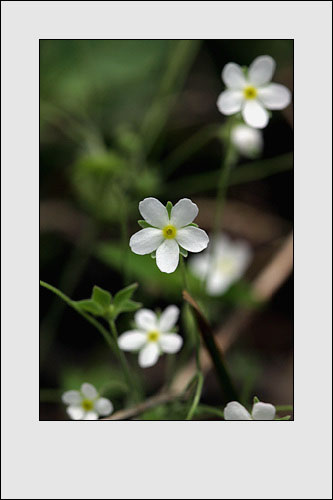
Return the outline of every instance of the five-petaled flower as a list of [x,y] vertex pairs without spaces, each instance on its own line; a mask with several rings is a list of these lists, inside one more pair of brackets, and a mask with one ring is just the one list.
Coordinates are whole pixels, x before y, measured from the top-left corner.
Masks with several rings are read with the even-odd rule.
[[223,234],[211,241],[212,249],[205,252],[201,255],[193,256],[189,262],[191,271],[199,278],[206,282],[206,290],[209,295],[216,296],[221,294],[227,290],[231,285],[243,275],[252,257],[252,250],[246,241],[240,240],[233,241]]
[[267,124],[269,120],[269,114],[266,110],[279,110],[288,106],[291,100],[291,93],[289,89],[283,85],[270,82],[275,69],[275,62],[272,57],[266,55],[255,58],[245,74],[239,65],[235,63],[229,63],[223,68],[222,77],[227,89],[220,94],[217,101],[217,106],[220,112],[226,115],[232,115],[241,111],[244,121],[249,125],[258,128],[264,128]]
[[68,406],[66,410],[69,417],[73,420],[97,420],[101,416],[109,416],[113,411],[113,406],[110,400],[104,397],[100,397],[95,387],[89,383],[83,383],[80,390],[70,390],[65,392],[62,396],[62,401]]
[[197,205],[187,198],[182,199],[173,206],[169,214],[168,210],[160,201],[150,196],[139,203],[139,210],[145,221],[150,226],[143,229],[134,234],[130,240],[130,246],[133,252],[140,255],[150,254],[156,250],[156,264],[161,271],[167,273],[171,273],[175,271],[178,265],[180,248],[181,247],[187,251],[198,253],[207,247],[209,240],[206,232],[196,227],[192,223],[199,211]]
[[181,336],[171,331],[176,324],[179,314],[179,310],[176,306],[172,305],[166,308],[159,317],[153,311],[146,309],[142,309],[136,312],[135,317],[135,321],[136,329],[125,332],[119,336],[118,344],[121,349],[127,351],[139,351],[139,365],[142,367],[150,367],[156,363],[160,354],[165,353],[176,353],[181,349],[183,341]]
[[251,415],[244,406],[238,402],[234,401],[228,403],[224,410],[224,419],[227,420],[274,420],[276,412],[275,407],[269,403],[257,402],[253,404]]

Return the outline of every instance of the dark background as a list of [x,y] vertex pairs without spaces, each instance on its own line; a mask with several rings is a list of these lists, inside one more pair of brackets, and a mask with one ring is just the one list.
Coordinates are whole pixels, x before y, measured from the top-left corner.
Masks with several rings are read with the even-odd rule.
[[[129,236],[138,230],[138,202],[146,196],[155,196],[163,202],[189,197],[199,204],[200,226],[209,231],[222,151],[220,140],[211,138],[173,167],[169,155],[197,131],[221,126],[226,119],[216,108],[216,100],[223,87],[220,72],[226,63],[232,61],[248,66],[257,55],[269,54],[276,60],[277,69],[273,79],[293,89],[293,40],[218,40],[196,41],[158,40],[41,40],[40,47],[40,279],[52,284],[74,299],[88,298],[95,283],[113,293],[126,284],[138,280],[140,285],[135,297],[147,307],[163,307],[170,303],[182,305],[176,286],[164,288],[160,273],[153,272],[149,256],[141,259],[145,274],[134,266],[125,279],[116,253],[112,251],[122,239],[118,211],[125,210]],[[264,151],[250,181],[237,183],[229,188],[223,227],[233,237],[246,237],[255,249],[254,261],[246,277],[247,282],[255,274],[293,225],[293,114],[291,105],[285,111],[274,113],[264,133]],[[40,290],[40,420],[66,419],[66,415],[60,400],[63,390],[77,388],[86,381],[101,387],[107,382],[121,380],[119,368],[96,331],[78,315],[45,289]],[[227,362],[247,402],[256,394],[263,400],[277,404],[291,404],[293,400],[293,280],[291,276],[278,291],[270,302],[260,309],[227,355]],[[152,369],[137,370],[136,356],[128,356],[148,396],[164,384],[165,356]],[[214,305],[212,324],[217,328],[229,312],[245,300],[237,286],[234,296],[222,298]],[[202,401],[220,407],[222,402],[213,372],[206,378]],[[116,383],[108,395],[118,410],[125,404],[122,390]],[[233,210],[242,221],[243,214],[249,214],[249,207],[253,210],[251,224],[233,226]],[[127,329],[132,315],[121,316],[118,327],[120,331]],[[235,169],[250,166],[249,160],[242,158]],[[198,182],[198,174],[208,174],[207,183]],[[161,418],[157,413],[150,418]]]

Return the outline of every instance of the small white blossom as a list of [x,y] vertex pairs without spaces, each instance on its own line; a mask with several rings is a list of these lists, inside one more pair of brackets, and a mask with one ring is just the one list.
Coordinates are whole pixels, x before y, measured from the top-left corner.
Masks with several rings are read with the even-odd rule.
[[214,296],[219,295],[226,291],[229,287],[243,275],[252,257],[252,252],[248,243],[242,240],[233,241],[225,235],[221,235],[211,242],[212,249],[209,249],[201,255],[192,257],[189,263],[191,271],[199,278],[206,281],[206,290],[208,294]]
[[233,127],[231,131],[231,140],[233,144],[239,153],[246,157],[253,158],[257,156],[262,152],[263,146],[263,138],[262,131],[244,124],[240,124]]
[[224,410],[224,419],[227,420],[274,420],[276,412],[275,408],[272,404],[268,403],[258,402],[254,403],[252,409],[252,413],[250,414],[245,407],[238,402],[234,401],[228,403]]
[[113,406],[110,400],[104,397],[100,397],[95,387],[91,384],[87,383],[83,383],[80,390],[81,391],[75,390],[66,391],[62,396],[62,400],[64,404],[68,405],[67,410],[66,408],[67,413],[72,420],[97,420],[101,416],[109,416],[113,411]]
[[218,96],[217,106],[220,112],[226,115],[232,115],[236,113],[241,112],[244,121],[249,125],[256,128],[264,128],[267,124],[269,120],[269,114],[266,110],[280,110],[288,106],[291,100],[291,93],[289,89],[283,85],[274,83],[270,83],[275,69],[275,62],[273,58],[267,55],[256,57],[245,74],[239,64],[229,63],[223,68],[222,77],[227,89]]
[[134,253],[141,255],[149,254],[156,251],[156,264],[161,271],[167,273],[171,273],[175,271],[178,265],[179,259],[179,245],[187,251],[194,252],[200,252],[207,247],[209,240],[206,232],[191,224],[196,217],[199,211],[197,205],[190,200],[185,198],[178,201],[171,211],[170,216],[165,206],[157,199],[151,197],[145,199],[139,203],[139,211],[145,220],[150,226],[139,231],[132,236],[129,243],[131,248]]
[[178,319],[179,314],[179,310],[176,306],[172,305],[165,309],[159,318],[153,311],[146,309],[141,309],[135,313],[135,321],[136,329],[125,332],[119,336],[118,344],[121,349],[127,351],[139,351],[139,365],[142,367],[149,367],[155,364],[162,353],[176,353],[182,348],[183,341],[181,336],[171,331]]

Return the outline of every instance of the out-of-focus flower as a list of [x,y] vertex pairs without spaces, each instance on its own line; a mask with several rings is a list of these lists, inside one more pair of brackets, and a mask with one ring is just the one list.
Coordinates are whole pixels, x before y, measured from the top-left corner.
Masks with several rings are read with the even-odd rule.
[[199,229],[196,225],[192,223],[198,213],[198,206],[189,199],[185,198],[177,202],[175,206],[170,205],[171,209],[170,211],[157,199],[149,197],[139,203],[139,210],[144,219],[146,227],[133,235],[130,240],[130,246],[133,252],[140,255],[150,254],[156,251],[156,264],[161,271],[167,273],[171,273],[175,271],[178,265],[180,251],[200,252],[208,246],[209,239],[205,231]]
[[253,158],[257,157],[262,152],[263,146],[263,138],[262,131],[244,124],[240,124],[233,127],[231,131],[231,140],[233,144],[239,153],[246,157]]
[[244,121],[249,125],[256,128],[264,128],[267,124],[269,120],[269,114],[266,110],[280,110],[288,106],[291,100],[291,93],[289,89],[283,85],[274,83],[270,83],[275,69],[275,62],[273,58],[267,55],[256,57],[246,72],[237,64],[233,63],[229,63],[223,68],[222,77],[227,89],[220,94],[217,101],[217,106],[220,112],[226,115],[232,115],[241,111]]
[[192,257],[189,263],[190,268],[195,275],[201,279],[206,281],[206,289],[207,293],[214,296],[219,295],[226,291],[229,287],[243,275],[252,257],[252,252],[250,247],[247,242],[241,240],[233,241],[223,234],[219,236],[211,242],[212,248],[201,255]]
[[72,420],[97,420],[101,416],[109,416],[113,411],[113,406],[110,400],[104,397],[100,397],[95,387],[91,384],[87,383],[83,383],[80,390],[81,391],[75,390],[66,391],[62,396],[62,400],[64,404],[68,405],[67,410],[66,408],[67,413]]
[[227,420],[274,420],[276,412],[275,406],[269,403],[257,402],[253,404],[251,415],[244,406],[243,406],[238,402],[234,401],[228,403],[224,410],[224,419]]
[[149,367],[155,364],[162,353],[176,353],[181,349],[183,341],[180,335],[171,331],[177,322],[179,314],[179,310],[176,306],[172,305],[165,309],[159,318],[153,311],[146,309],[142,309],[136,312],[135,317],[135,321],[136,329],[125,332],[119,336],[118,344],[121,349],[127,351],[139,351],[139,364],[142,368]]

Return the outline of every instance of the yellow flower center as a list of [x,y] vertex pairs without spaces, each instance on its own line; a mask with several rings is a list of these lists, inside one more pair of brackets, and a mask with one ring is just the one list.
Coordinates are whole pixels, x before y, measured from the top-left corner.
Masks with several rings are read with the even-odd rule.
[[177,231],[177,229],[172,225],[168,225],[163,228],[163,234],[164,238],[169,239],[171,239],[175,238]]
[[150,331],[148,334],[148,341],[151,342],[157,342],[158,339],[160,335],[161,334],[157,331]]
[[235,264],[233,259],[230,257],[224,257],[220,259],[218,263],[218,269],[223,275],[227,275],[227,276],[232,274],[235,268]]
[[81,404],[83,409],[86,411],[91,411],[93,408],[93,402],[91,400],[85,399],[84,399]]
[[245,99],[252,99],[256,98],[257,94],[257,89],[254,87],[250,85],[250,86],[245,87],[243,91]]

